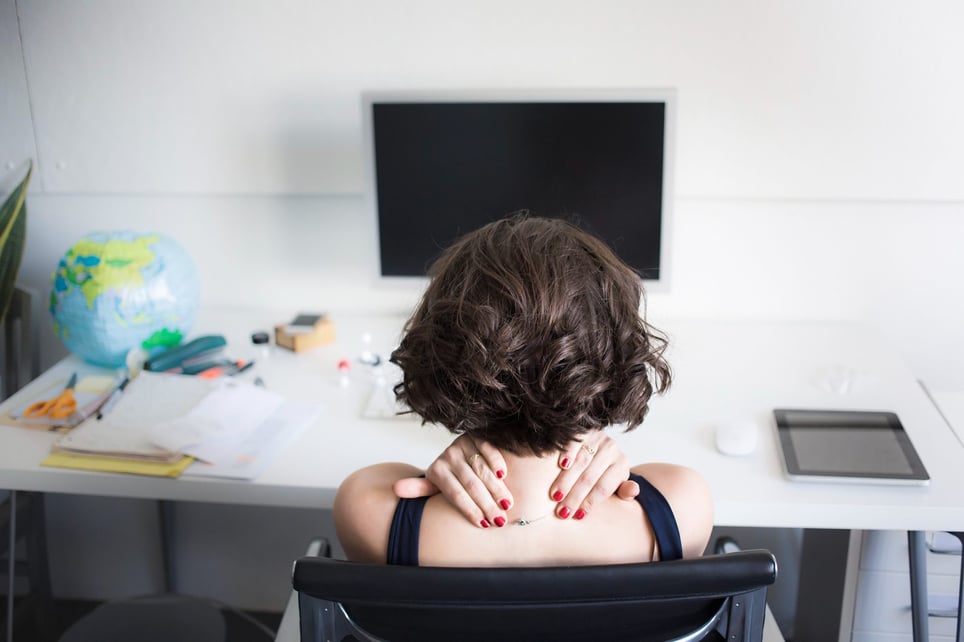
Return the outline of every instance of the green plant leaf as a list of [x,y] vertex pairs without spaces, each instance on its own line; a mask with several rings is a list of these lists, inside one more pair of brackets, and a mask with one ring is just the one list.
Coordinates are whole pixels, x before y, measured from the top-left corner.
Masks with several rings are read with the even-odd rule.
[[26,210],[25,201],[26,191],[32,172],[32,162],[30,162],[25,177],[9,195],[0,207],[0,324],[4,320],[14,292],[17,276],[24,251],[26,231]]

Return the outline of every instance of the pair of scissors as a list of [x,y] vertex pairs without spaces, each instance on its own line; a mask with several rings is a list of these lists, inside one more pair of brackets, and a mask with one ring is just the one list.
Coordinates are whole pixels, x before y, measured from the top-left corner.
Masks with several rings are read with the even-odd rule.
[[44,400],[36,402],[27,407],[23,415],[28,418],[48,417],[54,419],[65,419],[75,412],[77,407],[77,403],[73,390],[77,382],[77,374],[75,371],[71,376],[62,392],[52,399]]

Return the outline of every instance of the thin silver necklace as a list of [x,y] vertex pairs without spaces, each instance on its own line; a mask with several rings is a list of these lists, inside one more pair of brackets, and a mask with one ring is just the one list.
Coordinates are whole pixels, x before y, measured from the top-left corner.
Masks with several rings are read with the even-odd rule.
[[513,523],[520,526],[526,526],[539,521],[547,517],[553,513],[548,513],[537,518],[530,520],[523,518],[516,520]]

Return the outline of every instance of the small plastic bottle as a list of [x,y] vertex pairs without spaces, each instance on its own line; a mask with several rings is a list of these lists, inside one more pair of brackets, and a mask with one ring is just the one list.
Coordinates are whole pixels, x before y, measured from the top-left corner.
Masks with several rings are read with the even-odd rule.
[[267,332],[259,331],[251,334],[251,342],[253,345],[253,358],[257,361],[259,360],[264,361],[270,358],[271,354],[271,347],[269,334]]
[[371,367],[375,367],[381,364],[382,360],[380,356],[372,351],[372,335],[366,332],[361,336],[362,344],[362,349],[358,358],[361,363]]
[[339,375],[338,382],[341,387],[348,387],[351,382],[350,372],[351,370],[350,362],[346,359],[340,359],[337,365]]

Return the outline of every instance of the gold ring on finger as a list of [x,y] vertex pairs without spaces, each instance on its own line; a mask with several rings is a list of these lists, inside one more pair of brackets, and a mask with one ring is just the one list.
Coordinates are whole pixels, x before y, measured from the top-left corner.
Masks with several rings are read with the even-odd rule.
[[468,462],[475,473],[480,477],[482,477],[484,470],[483,466],[481,463],[482,457],[479,453],[475,453],[469,457]]
[[588,445],[582,444],[582,448],[588,452],[590,456],[592,456],[596,454],[596,449]]

